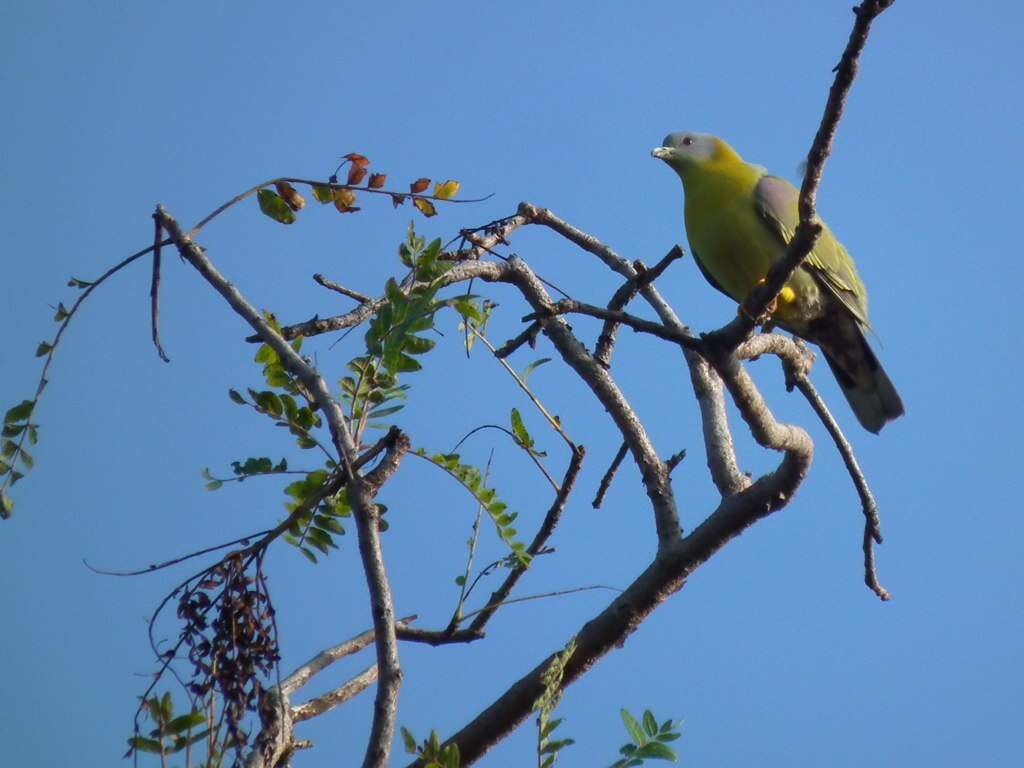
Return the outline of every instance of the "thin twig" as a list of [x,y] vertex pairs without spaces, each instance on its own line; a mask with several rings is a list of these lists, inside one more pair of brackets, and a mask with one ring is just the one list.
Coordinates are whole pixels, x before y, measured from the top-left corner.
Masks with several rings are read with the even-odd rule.
[[[682,257],[682,250],[677,244],[650,270],[640,261],[635,262],[633,266],[637,276],[630,278],[617,290],[608,303],[607,310],[620,313],[645,285],[649,285],[661,275],[672,262]],[[611,365],[611,356],[620,322],[612,319],[606,319],[595,346],[594,356],[605,368]]]
[[319,273],[313,274],[313,280],[323,287],[340,294],[353,299],[359,303],[364,304],[370,301],[370,298],[356,291],[347,288],[327,278]]
[[500,359],[504,359],[508,357],[525,344],[529,345],[531,349],[535,349],[536,345],[536,341],[541,329],[540,323],[536,321],[528,326],[525,330],[499,347],[494,351],[494,355]]
[[829,433],[841,456],[860,498],[865,521],[863,543],[865,584],[883,601],[891,599],[891,594],[880,584],[875,567],[873,549],[873,543],[882,543],[883,539],[880,528],[880,520],[876,501],[851,446],[823,400],[807,377],[802,375],[795,378],[795,385],[807,400]]
[[159,333],[159,292],[161,276],[161,257],[162,227],[158,219],[154,215],[154,237],[150,293],[151,305],[151,332],[152,340],[160,358],[167,363],[171,362],[161,344]]
[[[580,445],[573,453],[559,489],[541,525],[526,551],[533,559],[544,551],[547,542],[559,522],[569,496],[574,486],[586,451]],[[470,625],[468,630],[481,631],[499,605],[505,600],[526,570],[520,565],[516,565],[509,573],[503,582],[491,595],[487,604],[494,607],[481,611]]]
[[629,446],[623,441],[614,457],[608,469],[603,476],[600,482],[598,489],[592,502],[592,507],[596,509],[600,508],[606,494],[622,461],[625,457]]
[[473,332],[476,336],[494,355],[497,360],[501,364],[548,422],[552,429],[559,434],[571,450],[575,451],[577,446],[564,430],[559,420],[551,415],[514,368],[503,358],[497,355],[497,350],[486,336],[474,327]]

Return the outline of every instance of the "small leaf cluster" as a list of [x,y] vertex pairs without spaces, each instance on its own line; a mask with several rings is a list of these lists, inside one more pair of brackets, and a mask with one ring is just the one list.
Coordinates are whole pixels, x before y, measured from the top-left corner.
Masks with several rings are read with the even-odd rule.
[[478,468],[461,462],[459,454],[429,454],[423,449],[416,449],[413,453],[429,461],[458,481],[477,501],[488,513],[492,520],[499,536],[509,548],[518,566],[527,568],[532,558],[526,550],[526,545],[515,538],[518,532],[512,525],[519,513],[507,511],[507,505],[498,498],[495,489],[485,487],[483,476]]
[[0,447],[0,508],[0,519],[8,519],[13,512],[14,502],[5,493],[6,489],[19,481],[34,465],[34,457],[25,449],[25,443],[36,445],[38,438],[38,426],[30,421],[35,405],[35,400],[25,400],[7,410],[4,417]]
[[[434,216],[437,212],[432,200],[449,201],[458,193],[460,185],[458,181],[450,180],[434,182],[433,194],[426,194],[432,180],[423,176],[410,183],[408,193],[391,192],[383,189],[388,176],[383,173],[369,173],[367,169],[371,161],[361,154],[353,152],[345,155],[341,164],[329,178],[329,183],[301,182],[308,185],[315,200],[321,204],[332,203],[339,213],[354,213],[361,209],[355,205],[360,185],[365,181],[362,190],[389,195],[395,208],[401,206],[407,198],[411,198],[414,206],[426,217]],[[272,183],[274,189],[265,186],[257,191],[257,201],[261,212],[273,220],[286,225],[294,223],[298,212],[306,206],[306,200],[289,181],[280,179]],[[347,163],[347,177],[344,184],[339,183],[338,174]]]
[[124,757],[130,756],[136,751],[158,754],[162,757],[178,752],[206,738],[209,733],[209,728],[193,735],[192,729],[207,723],[207,715],[202,711],[193,709],[186,714],[174,716],[172,696],[168,691],[161,696],[155,695],[143,701],[142,708],[155,726],[146,736],[136,735],[128,739],[129,748]]
[[[343,377],[339,382],[342,401],[348,409],[353,421],[373,429],[387,429],[388,425],[382,422],[368,421],[392,415],[404,408],[404,404],[395,401],[405,399],[409,385],[398,385],[396,375],[382,368],[378,360],[372,357],[364,355],[355,358],[347,364],[348,369],[355,375]],[[361,434],[362,429],[356,429],[357,434]]]
[[553,740],[549,736],[560,726],[564,718],[551,719],[550,716],[560,701],[562,692],[561,688],[565,667],[576,650],[576,640],[574,636],[562,651],[554,656],[541,676],[541,682],[545,688],[532,707],[537,711],[538,741],[537,746],[538,768],[551,768],[555,763],[560,750],[575,743],[575,739],[569,738]]
[[231,462],[232,471],[235,477],[223,479],[214,477],[208,468],[204,468],[202,475],[207,482],[204,488],[211,491],[221,488],[225,482],[242,482],[251,477],[285,473],[288,469],[287,459],[283,458],[275,465],[269,457],[248,457],[244,462],[236,461]]
[[[292,516],[288,531],[282,538],[297,549],[315,565],[317,558],[314,549],[327,556],[331,549],[338,549],[333,536],[347,533],[339,519],[350,517],[351,511],[345,488],[318,501],[330,479],[329,473],[323,469],[308,473],[304,479],[289,484],[284,490],[289,499],[285,507]],[[297,516],[292,514],[303,507],[310,507]]]
[[460,754],[457,744],[452,743],[442,747],[437,731],[432,730],[428,738],[418,745],[414,735],[403,725],[400,729],[406,752],[415,756],[424,763],[424,768],[460,768]]
[[680,737],[678,730],[681,721],[666,720],[660,726],[650,709],[645,711],[642,718],[642,724],[624,707],[619,711],[623,722],[632,740],[620,748],[620,754],[624,756],[612,764],[609,768],[631,768],[642,765],[645,759],[656,759],[677,762],[677,756],[674,750],[666,745]]

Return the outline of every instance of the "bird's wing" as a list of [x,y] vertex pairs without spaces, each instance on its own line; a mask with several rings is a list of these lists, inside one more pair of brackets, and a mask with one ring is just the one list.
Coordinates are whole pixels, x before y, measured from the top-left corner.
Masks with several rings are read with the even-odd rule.
[[[829,230],[825,227],[813,250],[801,265],[861,323],[867,327],[866,292],[849,254]],[[780,177],[765,175],[760,178],[754,190],[754,202],[757,213],[775,235],[787,246],[793,237],[799,221],[798,192],[794,186]]]

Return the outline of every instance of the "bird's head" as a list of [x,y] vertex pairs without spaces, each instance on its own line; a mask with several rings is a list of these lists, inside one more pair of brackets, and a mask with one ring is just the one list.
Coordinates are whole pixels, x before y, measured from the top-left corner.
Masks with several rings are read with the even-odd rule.
[[683,178],[691,169],[722,161],[739,161],[740,157],[724,140],[710,134],[690,132],[674,132],[665,137],[663,145],[652,150],[651,155],[665,162]]

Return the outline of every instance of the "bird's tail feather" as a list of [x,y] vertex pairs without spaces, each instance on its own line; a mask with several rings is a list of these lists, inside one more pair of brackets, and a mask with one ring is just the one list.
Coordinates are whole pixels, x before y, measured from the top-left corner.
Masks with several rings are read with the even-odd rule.
[[855,343],[841,350],[821,348],[826,360],[859,422],[867,430],[877,434],[887,422],[904,414],[904,406],[897,391],[858,327]]

